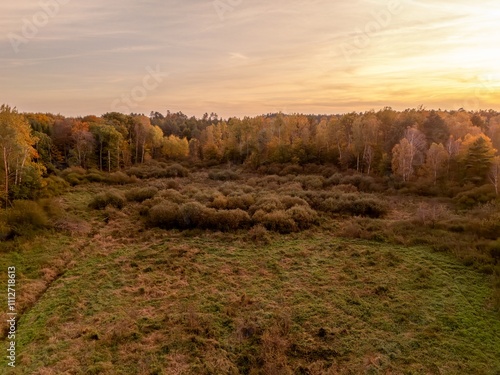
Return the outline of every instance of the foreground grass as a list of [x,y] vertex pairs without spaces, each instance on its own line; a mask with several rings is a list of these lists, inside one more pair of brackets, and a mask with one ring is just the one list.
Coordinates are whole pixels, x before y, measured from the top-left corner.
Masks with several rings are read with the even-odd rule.
[[408,248],[335,238],[321,232],[308,232],[298,235],[277,237],[267,245],[249,243],[245,234],[201,234],[189,237],[178,232],[150,231],[133,243],[96,233],[84,251],[92,256],[83,257],[55,281],[31,310],[24,314],[19,324],[18,367],[13,373],[26,374],[259,374],[385,373],[492,374],[500,372],[500,320],[489,308],[491,290],[485,277],[458,264],[447,256],[422,247]]
[[[38,236],[0,243],[0,268],[16,265],[19,282],[17,286],[19,315],[16,370],[9,370],[3,360],[0,373],[26,374],[372,374],[500,374],[500,317],[495,305],[491,276],[466,266],[450,254],[435,252],[427,245],[407,246],[332,236],[331,232],[350,234],[345,228],[352,222],[326,222],[312,230],[286,235],[269,232],[258,240],[246,231],[228,233],[147,229],[141,222],[137,203],[129,203],[121,210],[110,208],[100,211],[88,210],[88,203],[101,189],[97,184],[75,188],[61,198],[60,203],[66,215],[53,229]],[[1,272],[0,282],[6,286],[6,272]],[[363,230],[368,227],[363,220],[356,224]]]

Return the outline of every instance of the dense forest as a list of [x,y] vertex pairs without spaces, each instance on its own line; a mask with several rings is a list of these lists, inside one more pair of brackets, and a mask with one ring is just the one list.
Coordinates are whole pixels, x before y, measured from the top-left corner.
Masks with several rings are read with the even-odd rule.
[[133,166],[153,160],[187,162],[191,165],[210,166],[229,163],[270,174],[285,169],[290,173],[298,169],[305,172],[313,165],[329,165],[333,172],[357,173],[382,178],[388,187],[409,188],[420,194],[453,196],[460,192],[488,185],[482,189],[483,193],[498,195],[500,163],[500,113],[492,110],[475,112],[426,110],[422,108],[396,111],[388,107],[378,111],[327,116],[277,113],[253,117],[221,119],[215,114],[205,114],[201,119],[167,111],[165,115],[154,111],[149,116],[134,114],[107,113],[99,117],[93,115],[75,118],[47,113],[18,113],[15,109],[3,104],[0,110],[0,178],[3,189],[1,199],[4,206],[17,199],[32,199],[37,197],[59,172],[70,167],[78,167],[108,172],[127,171],[134,173]]

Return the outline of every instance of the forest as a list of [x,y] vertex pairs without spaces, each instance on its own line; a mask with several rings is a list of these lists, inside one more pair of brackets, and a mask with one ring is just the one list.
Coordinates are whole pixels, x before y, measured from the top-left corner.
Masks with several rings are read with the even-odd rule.
[[[18,273],[18,333],[16,374],[343,374],[498,373],[500,366],[500,113],[492,110],[470,111],[447,111],[419,108],[397,111],[391,108],[334,115],[313,115],[274,113],[253,117],[223,119],[213,112],[196,119],[179,112],[136,114],[109,113],[75,118],[49,113],[22,113],[7,105],[0,106],[0,267],[6,270],[14,265]],[[2,339],[6,342],[8,326],[2,326]],[[7,283],[3,272],[0,282]]]
[[192,165],[210,166],[227,164],[240,165],[259,171],[305,168],[309,165],[327,165],[340,172],[356,173],[381,178],[392,187],[399,188],[406,185],[424,194],[449,196],[458,192],[489,184],[498,196],[498,182],[500,138],[500,114],[492,110],[475,112],[457,111],[429,111],[422,108],[397,112],[388,107],[382,110],[331,116],[287,115],[280,113],[254,117],[219,119],[216,114],[206,114],[200,119],[188,117],[181,112],[162,114],[154,111],[149,116],[108,113],[98,117],[66,118],[59,115],[35,113],[20,113],[4,104],[0,111],[2,156],[1,171],[3,190],[2,200],[5,207],[11,200],[35,198],[47,183],[46,179],[69,167],[77,167],[109,172],[121,171],[152,160],[188,162]]

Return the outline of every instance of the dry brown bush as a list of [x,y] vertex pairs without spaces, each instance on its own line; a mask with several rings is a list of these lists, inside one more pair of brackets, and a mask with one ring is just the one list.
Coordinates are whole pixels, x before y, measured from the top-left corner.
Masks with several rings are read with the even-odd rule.
[[298,226],[288,213],[283,210],[278,210],[270,212],[266,212],[260,209],[256,211],[252,217],[253,223],[259,223],[265,226],[269,230],[275,231],[284,234],[294,232],[298,230]]

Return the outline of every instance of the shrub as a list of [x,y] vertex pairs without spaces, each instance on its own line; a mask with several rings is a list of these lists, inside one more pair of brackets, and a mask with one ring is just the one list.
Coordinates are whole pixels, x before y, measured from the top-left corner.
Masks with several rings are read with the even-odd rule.
[[260,242],[266,244],[270,242],[270,238],[268,230],[261,224],[259,224],[254,226],[250,229],[248,233],[251,240],[255,242]]
[[303,199],[299,197],[289,196],[283,196],[279,198],[281,202],[287,210],[295,206],[304,206],[309,208],[309,204]]
[[303,206],[294,206],[286,211],[286,212],[294,221],[300,230],[309,228],[318,222],[318,216],[316,212],[309,207]]
[[142,202],[148,199],[152,198],[158,193],[158,189],[155,187],[147,187],[143,188],[135,188],[130,190],[125,193],[125,196],[128,201]]
[[208,213],[211,214],[215,214],[215,222],[214,229],[218,229],[224,231],[235,230],[248,227],[251,223],[251,219],[247,212],[240,209],[234,209],[232,210],[225,210],[217,211],[214,213]]
[[174,164],[166,168],[166,176],[164,177],[186,177],[190,174],[189,173],[188,169],[179,164]]
[[189,202],[180,206],[179,220],[181,227],[188,228],[197,228],[195,227],[203,228],[207,227],[210,223],[208,222],[210,218],[208,216],[207,212],[208,208],[198,202]]
[[60,195],[64,193],[70,185],[67,181],[60,177],[56,176],[50,176],[43,180],[44,187],[41,194],[42,197],[51,197]]
[[171,178],[167,178],[163,179],[156,179],[149,182],[149,185],[155,187],[159,190],[170,189],[178,190],[180,186],[178,182],[175,179]]
[[326,180],[325,183],[326,186],[338,185],[342,183],[343,177],[343,175],[339,173],[335,173]]
[[345,195],[338,198],[329,198],[325,200],[321,206],[321,209],[326,212],[359,216],[366,216],[376,218],[384,216],[388,211],[387,206],[381,201],[375,198],[350,195]]
[[303,172],[303,168],[299,165],[295,164],[288,164],[290,165],[286,165],[283,169],[283,167],[278,170],[278,174],[283,176],[288,175],[298,175],[302,173]]
[[74,174],[82,176],[86,174],[86,170],[84,168],[76,166],[72,166],[74,167],[70,167],[62,171],[61,174],[64,178],[66,176],[69,174]]
[[7,224],[8,223],[2,222],[4,221],[0,219],[0,241],[4,241],[8,239],[9,239],[12,234],[12,230],[11,229]]
[[226,209],[227,207],[227,198],[223,195],[216,195],[213,200],[210,204],[210,207],[217,209]]
[[138,178],[145,178],[146,176],[146,174],[144,168],[139,168],[141,167],[133,166],[135,167],[131,167],[127,170],[127,174],[130,176],[134,176]]
[[489,251],[491,256],[495,261],[496,264],[500,263],[500,238],[495,241],[491,242],[489,245]]
[[21,200],[13,202],[13,207],[7,210],[5,214],[6,221],[8,225],[12,230],[12,235],[22,235],[27,234],[32,230],[45,228],[49,226],[49,220],[47,214],[37,202],[31,201],[24,201]]
[[187,199],[186,197],[176,190],[171,189],[167,189],[159,192],[158,196],[166,200],[179,204],[185,203]]
[[111,190],[110,191],[104,192],[97,194],[89,204],[89,207],[100,210],[104,209],[106,206],[110,205],[120,210],[125,205],[126,199],[119,191]]
[[148,223],[153,226],[159,227],[165,229],[170,229],[175,228],[179,226],[180,211],[178,205],[174,203],[164,201],[161,203],[154,206],[149,210],[148,215]]
[[458,207],[465,209],[469,209],[480,204],[484,204],[489,202],[495,200],[496,196],[495,190],[492,185],[482,185],[484,186],[474,188],[470,190],[457,194],[454,200]]
[[165,178],[180,177],[184,177],[188,176],[189,172],[186,168],[179,164],[175,164],[169,165],[165,163],[153,161],[150,161],[146,163],[139,166],[135,166],[128,169],[127,173],[131,176],[133,175],[137,177],[142,179],[149,178]]
[[353,238],[360,238],[362,237],[362,233],[363,231],[358,222],[354,221],[346,221],[348,222],[344,222],[339,233],[340,237]]
[[497,215],[497,217],[493,217],[488,219],[479,220],[475,219],[469,219],[465,228],[467,232],[474,234],[475,236],[493,240],[499,238],[500,228],[500,219]]
[[106,181],[106,177],[102,174],[98,172],[94,173],[89,173],[89,174],[85,176],[85,179],[90,182],[102,182]]
[[358,192],[358,188],[356,186],[349,184],[340,184],[333,187],[332,186],[332,191],[335,191],[343,193],[354,193]]
[[320,176],[317,176],[312,175],[308,176],[297,176],[294,181],[300,182],[303,188],[307,190],[317,190],[323,188],[325,181],[324,177]]
[[75,173],[70,173],[68,174],[63,176],[63,177],[71,186],[75,186],[85,182],[85,177],[82,175]]
[[297,226],[294,220],[290,216],[286,211],[280,210],[275,211],[266,213],[264,210],[259,210],[255,212],[252,218],[255,223],[259,223],[265,226],[269,230],[275,231],[284,234],[296,231],[297,230]]
[[373,191],[377,191],[378,189],[373,178],[374,177],[363,175],[358,174],[350,176],[344,176],[341,181],[342,184],[348,184],[356,186],[360,191],[370,192]]
[[303,191],[303,188],[301,183],[299,182],[290,182],[281,186],[278,190],[279,193],[285,193],[292,194],[294,193]]
[[63,216],[63,214],[64,210],[59,201],[54,199],[48,198],[43,198],[45,199],[40,199],[37,203],[44,211],[48,216],[51,219],[56,219],[62,216]]
[[261,197],[257,199],[255,203],[249,209],[250,214],[252,214],[259,210],[261,210],[268,213],[279,210],[283,210],[285,207],[278,197],[274,196],[264,196],[266,197]]
[[118,171],[110,174],[107,179],[109,183],[113,184],[122,185],[131,183],[135,183],[139,180],[133,176],[129,177],[124,173],[120,171]]
[[222,170],[224,171],[210,172],[209,174],[209,178],[213,180],[226,181],[230,181],[237,180],[239,179],[239,175],[235,172],[230,170]]
[[227,198],[227,208],[230,209],[236,209],[238,208],[242,210],[248,211],[251,206],[255,203],[255,199],[253,195],[251,194],[243,194],[241,195],[232,195],[228,197]]

